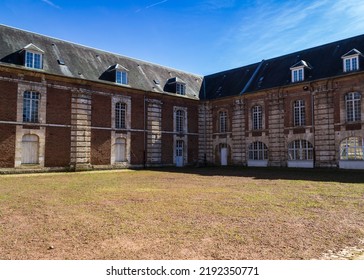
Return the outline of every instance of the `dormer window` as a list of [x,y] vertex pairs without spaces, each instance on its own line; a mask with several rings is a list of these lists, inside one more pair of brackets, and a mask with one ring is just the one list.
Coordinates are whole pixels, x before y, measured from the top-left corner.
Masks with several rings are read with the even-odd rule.
[[345,54],[341,57],[343,60],[343,68],[344,72],[347,72],[359,70],[359,56],[362,56],[361,52],[356,49],[352,49],[352,50]]
[[120,85],[128,85],[129,81],[128,78],[128,74],[129,70],[123,66],[119,64],[115,64],[111,66],[99,77],[99,78],[106,81],[113,82]]
[[186,95],[186,84],[184,81],[177,77],[173,77],[175,78],[170,78],[167,82],[164,88],[164,91],[172,93],[175,93],[179,95]]
[[303,67],[298,69],[292,70],[292,82],[296,82],[303,81],[304,79],[304,71]]
[[311,69],[311,67],[306,61],[302,60],[295,64],[290,68],[291,72],[291,80],[293,83],[298,82],[304,81],[305,77],[305,69]]
[[176,93],[181,95],[185,95],[185,86],[186,88],[185,84],[180,83],[176,83]]
[[119,84],[127,85],[128,83],[128,77],[127,72],[123,71],[121,71],[117,70],[116,73],[116,80],[115,82]]
[[39,48],[33,44],[29,44],[23,49],[25,53],[24,61],[25,61],[24,65],[29,68],[38,69],[42,69],[43,67],[43,57],[44,51]]

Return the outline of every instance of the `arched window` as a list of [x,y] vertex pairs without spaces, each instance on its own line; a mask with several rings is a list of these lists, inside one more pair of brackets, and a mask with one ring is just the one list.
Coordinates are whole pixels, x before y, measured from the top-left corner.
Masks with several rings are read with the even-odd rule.
[[297,100],[293,103],[294,121],[294,126],[304,126],[305,124],[305,104],[304,100]]
[[227,112],[225,111],[221,111],[219,114],[219,132],[222,133],[226,133],[227,131]]
[[311,143],[305,140],[299,139],[301,140],[295,140],[291,142],[288,146],[288,160],[313,160],[313,147]]
[[31,134],[27,134],[22,137],[22,158],[21,163],[24,164],[38,164],[39,162],[39,139],[37,135]]
[[115,162],[125,162],[126,160],[126,139],[120,137],[115,139]]
[[361,121],[361,94],[357,92],[352,92],[347,94],[346,94],[345,98],[346,108],[346,118],[347,122]]
[[37,92],[29,91],[25,91],[23,97],[23,122],[27,122],[36,123],[39,121],[38,115],[39,109],[39,104],[40,94]]
[[268,158],[268,149],[266,145],[263,142],[258,141],[251,143],[249,146],[249,160],[267,160]]
[[262,129],[262,107],[258,105],[252,107],[252,129],[254,130],[258,130]]
[[126,104],[121,102],[119,102],[115,104],[115,128],[121,129],[125,129],[126,127]]
[[185,115],[183,110],[177,110],[176,113],[175,118],[176,116],[176,132],[184,132],[184,119]]
[[364,139],[359,137],[351,137],[344,139],[340,144],[340,160],[364,160]]

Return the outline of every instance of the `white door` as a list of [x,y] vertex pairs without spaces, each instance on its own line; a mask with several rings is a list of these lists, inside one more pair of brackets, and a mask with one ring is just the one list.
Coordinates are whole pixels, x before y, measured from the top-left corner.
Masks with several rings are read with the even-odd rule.
[[38,151],[39,153],[39,143],[38,136],[30,134],[28,134],[23,136],[22,141],[22,164],[37,164],[39,160]]
[[221,165],[223,166],[227,166],[227,155],[228,151],[226,147],[222,147],[221,150]]
[[175,156],[176,166],[178,167],[182,167],[184,164],[183,158],[183,154],[184,142],[181,140],[177,140],[176,143],[176,158]]
[[115,162],[122,162],[126,161],[126,142],[124,138],[116,138],[115,143]]

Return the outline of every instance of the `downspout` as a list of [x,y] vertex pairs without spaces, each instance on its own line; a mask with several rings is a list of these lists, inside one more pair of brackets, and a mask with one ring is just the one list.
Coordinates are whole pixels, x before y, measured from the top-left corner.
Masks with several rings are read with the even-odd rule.
[[315,122],[314,105],[315,92],[312,88],[312,86],[310,82],[309,86],[311,94],[311,120],[312,124],[313,142],[313,166],[315,169],[316,165],[316,154],[315,137]]
[[207,141],[206,136],[207,138],[206,117],[206,89],[205,82],[206,84],[206,80],[204,77],[203,84],[204,104],[204,161],[204,166],[208,165],[207,164],[207,156],[206,152],[207,148]]
[[146,94],[144,91],[144,102],[143,117],[144,115],[143,122],[143,133],[144,137],[143,146],[144,144],[143,151],[143,167],[145,170],[146,166]]

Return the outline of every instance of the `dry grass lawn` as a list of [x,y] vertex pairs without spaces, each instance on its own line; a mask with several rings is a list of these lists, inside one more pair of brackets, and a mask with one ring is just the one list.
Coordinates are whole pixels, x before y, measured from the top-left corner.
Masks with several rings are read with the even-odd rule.
[[0,259],[305,259],[320,258],[329,250],[338,251],[351,246],[364,246],[361,242],[364,237],[364,172],[316,170],[220,168],[203,168],[199,169],[164,169],[148,171],[124,171],[15,175],[0,175]]

